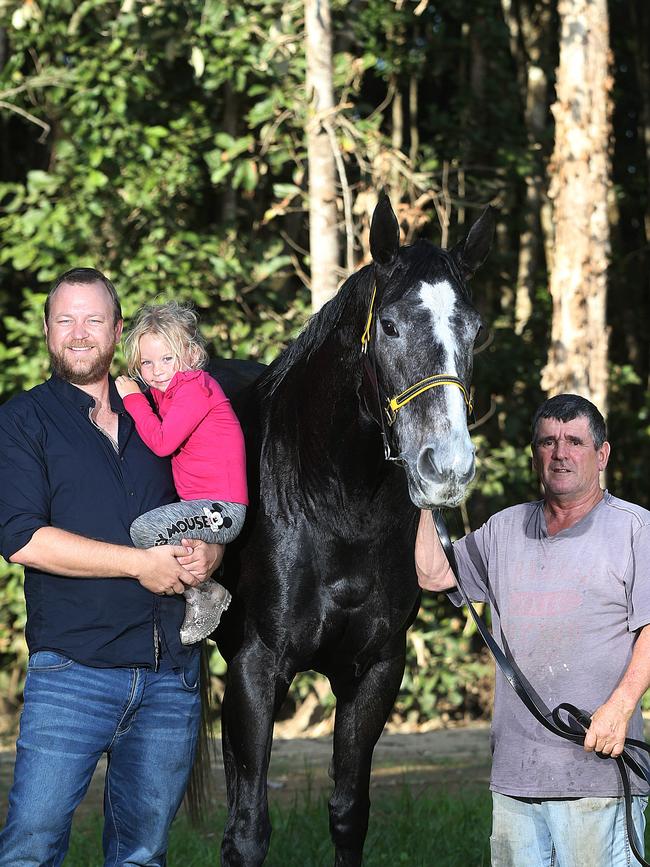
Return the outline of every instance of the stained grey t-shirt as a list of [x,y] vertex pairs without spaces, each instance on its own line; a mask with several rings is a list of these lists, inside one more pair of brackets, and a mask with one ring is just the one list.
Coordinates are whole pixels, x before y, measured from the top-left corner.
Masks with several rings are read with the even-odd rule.
[[[591,713],[609,697],[630,662],[636,631],[650,622],[650,512],[605,493],[604,497],[578,524],[549,537],[541,501],[512,507],[499,513],[454,545],[462,583],[470,598],[491,604],[493,634],[502,646],[501,629],[515,663],[549,710],[566,701]],[[493,762],[490,789],[503,794],[524,797],[608,797],[623,794],[615,761],[603,759],[547,731],[529,712],[497,668],[492,735]],[[642,715],[638,707],[628,726],[628,737],[643,739]],[[631,773],[634,794],[646,794],[648,786]],[[649,763],[646,753],[634,754],[647,767]],[[460,603],[460,594],[451,593],[455,605]]]

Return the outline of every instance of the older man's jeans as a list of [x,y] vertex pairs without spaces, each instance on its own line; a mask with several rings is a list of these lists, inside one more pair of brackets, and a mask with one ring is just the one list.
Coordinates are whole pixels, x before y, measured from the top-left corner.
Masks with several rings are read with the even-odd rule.
[[143,865],[161,867],[165,864],[169,828],[183,797],[194,756],[200,717],[199,656],[184,671],[152,671],[145,668],[90,668],[52,651],[38,651],[30,658],[25,690],[25,704],[20,727],[13,787],[10,792],[8,820],[0,836],[0,867],[19,867],[61,865],[68,847],[72,814],[84,795],[99,758],[106,751],[108,758],[104,797],[104,865]]
[[[623,798],[517,799],[493,792],[493,823],[491,841],[492,867],[630,867],[639,863],[631,852],[626,825]],[[638,839],[643,847],[647,798],[636,795],[633,799],[633,819]]]

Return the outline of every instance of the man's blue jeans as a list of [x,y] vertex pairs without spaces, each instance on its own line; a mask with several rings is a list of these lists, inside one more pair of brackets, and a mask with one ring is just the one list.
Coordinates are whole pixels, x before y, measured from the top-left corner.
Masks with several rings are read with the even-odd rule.
[[[625,821],[624,802],[622,798],[528,799],[517,799],[493,792],[493,826],[490,840],[493,867],[630,867],[639,863],[631,852]],[[635,796],[633,800],[633,818],[638,840],[643,847],[645,824],[644,812],[648,798]]]
[[0,867],[25,867],[35,865],[60,866],[67,851],[73,812],[85,794],[98,760],[105,751],[108,756],[104,801],[105,816],[103,842],[106,865],[161,867],[165,864],[169,828],[184,795],[194,755],[200,719],[199,656],[184,671],[152,671],[145,668],[90,668],[52,651],[38,651],[30,657],[25,689],[25,702],[20,727],[13,787],[10,792],[7,823],[0,836]]

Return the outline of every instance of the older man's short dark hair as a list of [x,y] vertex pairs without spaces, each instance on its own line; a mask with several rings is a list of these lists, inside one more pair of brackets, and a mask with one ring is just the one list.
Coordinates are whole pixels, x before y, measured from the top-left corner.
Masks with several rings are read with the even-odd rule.
[[102,283],[108,291],[112,301],[114,313],[114,325],[123,318],[120,301],[113,283],[103,274],[99,271],[93,268],[86,268],[85,267],[71,269],[59,276],[50,287],[44,306],[44,316],[46,323],[48,320],[52,297],[62,283],[75,284],[85,284]]
[[595,405],[583,397],[573,394],[561,394],[548,399],[537,409],[532,422],[532,444],[535,445],[538,425],[540,419],[552,419],[567,422],[579,417],[587,418],[591,435],[596,449],[600,449],[607,437],[606,423],[602,415]]

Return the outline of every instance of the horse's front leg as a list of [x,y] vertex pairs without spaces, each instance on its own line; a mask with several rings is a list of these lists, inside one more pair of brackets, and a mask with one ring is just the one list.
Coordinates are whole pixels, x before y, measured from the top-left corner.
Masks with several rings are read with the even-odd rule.
[[227,867],[257,867],[262,864],[268,851],[271,832],[267,794],[267,774],[271,751],[274,713],[284,698],[292,678],[279,672],[277,656],[256,637],[243,648],[229,663],[226,688],[222,708],[222,743],[229,812],[221,849],[221,863]]
[[337,698],[332,769],[335,786],[329,805],[331,835],[335,846],[335,867],[358,867],[362,862],[363,847],[367,833],[370,803],[369,786],[373,751],[394,703],[403,675],[405,660],[403,649],[399,656],[373,664],[360,679],[344,682],[333,679],[332,685]]

